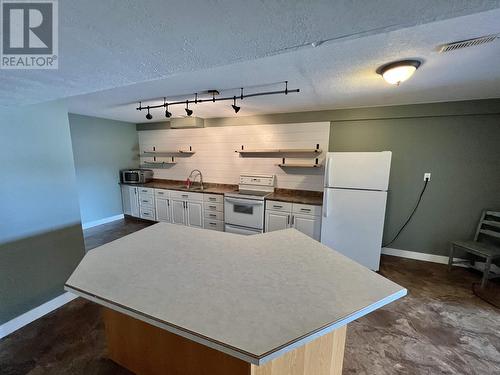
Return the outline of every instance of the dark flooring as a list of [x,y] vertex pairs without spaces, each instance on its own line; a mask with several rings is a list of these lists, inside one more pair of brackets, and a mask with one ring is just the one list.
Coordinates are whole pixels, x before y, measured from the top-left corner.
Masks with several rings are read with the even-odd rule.
[[[464,268],[456,268],[449,274],[444,265],[384,256],[382,260],[381,274],[406,287],[409,291],[408,296],[350,324],[348,330],[344,369],[344,374],[482,374],[500,374],[500,311],[474,295],[471,286],[480,280],[480,274]],[[130,373],[106,358],[106,350],[100,310],[96,305],[79,298],[0,341],[0,375],[78,374],[117,375]],[[94,228],[85,231],[86,247],[90,249],[150,225],[146,222],[128,219]],[[500,284],[491,282],[488,293],[500,296]]]

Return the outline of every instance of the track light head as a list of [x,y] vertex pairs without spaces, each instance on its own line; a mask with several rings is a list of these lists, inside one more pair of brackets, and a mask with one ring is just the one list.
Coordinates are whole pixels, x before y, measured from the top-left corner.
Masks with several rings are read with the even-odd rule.
[[186,107],[185,109],[187,116],[191,116],[193,113],[193,111],[189,109],[188,104],[189,106],[189,102],[187,100],[186,102]]
[[232,107],[236,114],[237,113],[240,111],[241,107],[237,106],[236,103],[236,97],[233,98],[234,102],[232,106]]
[[150,113],[150,109],[148,105],[147,110],[148,108],[148,113],[146,114],[146,118],[147,120],[151,120],[153,117]]
[[172,115],[172,113],[168,111],[168,103],[165,102],[164,104],[165,108],[165,117],[170,118]]

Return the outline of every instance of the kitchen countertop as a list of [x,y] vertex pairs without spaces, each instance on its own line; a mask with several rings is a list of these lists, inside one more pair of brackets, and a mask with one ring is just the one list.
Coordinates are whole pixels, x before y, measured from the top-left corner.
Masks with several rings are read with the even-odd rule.
[[284,202],[305,204],[322,206],[323,202],[323,193],[314,191],[295,190],[287,189],[280,189],[276,188],[274,193],[265,199]]
[[389,303],[406,295],[406,289],[334,251],[294,229],[290,229],[246,237],[235,234],[205,230],[164,223],[159,223],[93,250],[86,255],[66,283],[65,289],[82,297],[253,364],[260,365],[338,328]]
[[[142,184],[135,184],[121,183],[121,184],[133,186],[163,189],[182,191],[189,191],[198,193],[217,194],[223,194],[227,192],[232,192],[238,190],[238,185],[223,184],[211,183],[204,182],[204,190],[190,190],[186,188],[181,186],[181,185],[185,184],[185,181],[171,180],[153,179],[152,181]],[[198,182],[196,182],[194,186],[198,186]]]
[[[124,185],[162,189],[197,192],[211,194],[222,194],[230,192],[238,191],[238,185],[211,183],[204,183],[205,187],[203,191],[197,190],[188,190],[187,188],[181,187],[186,181],[172,180],[155,179],[150,182],[142,184],[129,184],[125,183]],[[321,206],[323,202],[323,194],[322,192],[276,188],[274,193],[267,197],[265,199],[284,202],[317,205]]]

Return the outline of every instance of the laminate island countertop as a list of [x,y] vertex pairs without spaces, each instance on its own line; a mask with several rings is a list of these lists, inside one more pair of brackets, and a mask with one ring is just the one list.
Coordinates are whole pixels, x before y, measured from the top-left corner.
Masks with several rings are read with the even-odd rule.
[[406,295],[406,289],[373,272],[294,229],[285,230],[246,237],[235,234],[204,230],[163,223],[159,223],[95,249],[87,254],[66,283],[65,289],[115,311],[238,359],[258,367],[329,333],[370,312]]

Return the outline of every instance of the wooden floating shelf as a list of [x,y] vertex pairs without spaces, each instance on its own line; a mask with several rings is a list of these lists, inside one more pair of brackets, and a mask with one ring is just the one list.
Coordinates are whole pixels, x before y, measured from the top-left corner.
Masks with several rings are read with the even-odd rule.
[[320,168],[324,166],[321,164],[296,164],[284,163],[286,164],[281,163],[283,164],[278,164],[276,165],[282,168]]
[[165,167],[177,164],[176,162],[149,162],[145,161],[142,165],[144,167],[151,167],[158,168]]
[[246,150],[245,149],[241,150],[236,150],[235,152],[242,154],[297,154],[318,154],[322,153],[322,149],[250,149]]
[[185,150],[176,150],[172,151],[144,151],[142,155],[140,156],[155,156],[159,157],[163,156],[180,155],[191,155],[195,154],[195,151]]

